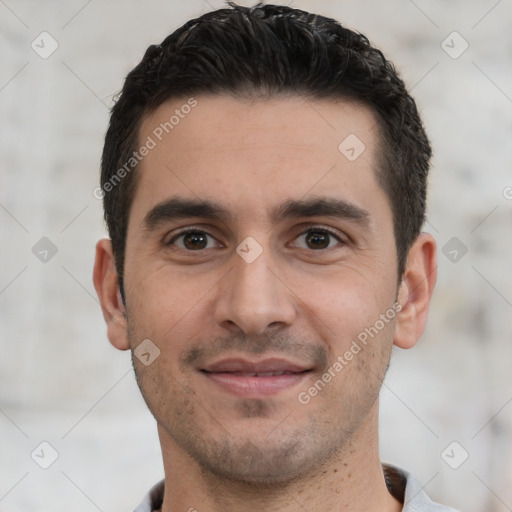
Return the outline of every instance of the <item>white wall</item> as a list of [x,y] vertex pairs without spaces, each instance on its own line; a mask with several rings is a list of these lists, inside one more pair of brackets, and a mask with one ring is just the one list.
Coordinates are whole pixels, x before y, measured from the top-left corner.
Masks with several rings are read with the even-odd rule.
[[[139,61],[148,44],[158,42],[187,19],[223,4],[217,1],[63,1],[7,0],[0,2],[0,126],[1,162],[0,223],[2,242],[0,282],[1,346],[0,371],[0,428],[2,443],[0,462],[0,511],[131,511],[149,487],[161,477],[162,467],[154,422],[139,395],[127,353],[118,353],[109,345],[91,279],[95,241],[104,235],[101,205],[91,194],[98,183],[99,160],[113,95],[120,89],[124,76]],[[382,457],[415,473],[432,496],[469,512],[512,510],[512,427],[511,336],[512,294],[510,267],[512,244],[510,217],[512,204],[511,145],[512,82],[510,73],[512,5],[508,1],[482,0],[444,2],[415,0],[312,2],[295,0],[292,5],[326,14],[368,35],[395,62],[419,103],[435,150],[427,228],[439,241],[439,278],[426,335],[414,350],[396,352],[382,394]],[[44,440],[60,454],[55,463],[44,471],[29,455]],[[470,455],[458,469],[449,468],[440,453],[454,440]],[[451,58],[440,45],[455,30],[470,44],[458,59]],[[44,264],[31,251],[43,236],[51,240],[58,252]],[[469,249],[456,264],[441,249],[454,236]],[[58,42],[58,49],[45,60],[30,47],[35,38],[41,52],[50,50],[51,40],[36,37],[45,30]],[[463,41],[452,35],[447,41],[452,55],[462,48]],[[452,459],[464,453],[457,444]],[[44,448],[46,461],[50,461],[50,448]]]

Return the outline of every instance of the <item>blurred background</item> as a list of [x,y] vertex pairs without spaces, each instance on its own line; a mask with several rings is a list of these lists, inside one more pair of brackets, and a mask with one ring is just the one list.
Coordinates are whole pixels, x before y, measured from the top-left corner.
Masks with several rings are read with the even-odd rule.
[[[0,294],[1,335],[0,380],[0,511],[132,511],[150,487],[163,476],[155,423],[138,392],[128,355],[110,347],[91,278],[95,241],[105,235],[101,204],[92,194],[99,182],[99,161],[110,108],[127,72],[139,62],[148,44],[157,43],[188,19],[224,5],[221,1],[51,0],[0,0],[0,147],[1,171],[0,210],[1,247]],[[414,350],[396,350],[381,396],[381,457],[414,473],[431,497],[468,512],[512,510],[512,346],[511,339],[512,293],[510,265],[512,250],[510,219],[512,207],[511,140],[512,104],[512,5],[510,0],[433,1],[417,0],[291,1],[290,5],[333,17],[366,35],[397,65],[418,103],[435,150],[427,229],[439,242],[439,277],[426,333]]]

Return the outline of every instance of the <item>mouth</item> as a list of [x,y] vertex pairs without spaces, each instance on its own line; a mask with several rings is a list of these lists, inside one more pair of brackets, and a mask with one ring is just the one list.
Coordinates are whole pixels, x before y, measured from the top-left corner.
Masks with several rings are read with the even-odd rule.
[[282,359],[273,358],[257,362],[253,362],[243,359],[225,359],[206,366],[200,369],[201,373],[210,381],[226,391],[245,398],[257,398],[263,396],[273,395],[291,388],[304,379],[313,370],[311,368]]

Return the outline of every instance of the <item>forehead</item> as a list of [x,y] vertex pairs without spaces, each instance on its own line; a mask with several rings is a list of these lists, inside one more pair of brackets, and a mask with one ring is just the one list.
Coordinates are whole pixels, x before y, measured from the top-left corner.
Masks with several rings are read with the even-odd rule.
[[385,198],[376,181],[377,155],[377,122],[371,110],[363,105],[346,101],[312,100],[296,97],[280,97],[264,100],[239,99],[228,96],[197,96],[192,99],[187,97],[166,102],[144,119],[139,134],[139,146],[152,146],[138,165],[139,178],[131,215],[141,218],[148,209],[171,196],[191,197],[221,202],[228,208],[243,209],[261,216],[267,208],[274,208],[285,199],[298,199],[309,195],[339,195],[354,202],[369,202],[363,198],[373,194],[373,201],[382,202]]

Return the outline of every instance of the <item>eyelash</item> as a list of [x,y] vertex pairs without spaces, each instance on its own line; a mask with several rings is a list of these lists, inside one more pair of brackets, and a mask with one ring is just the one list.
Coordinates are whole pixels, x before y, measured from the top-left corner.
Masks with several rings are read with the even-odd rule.
[[[309,233],[314,232],[325,234],[327,234],[331,237],[337,240],[338,244],[346,244],[347,242],[340,237],[340,235],[329,229],[321,226],[311,226],[297,235],[294,240],[300,237]],[[320,249],[315,250],[313,249],[309,249],[315,252],[321,252],[326,251],[330,249],[334,249],[336,247],[332,247],[328,249]]]
[[[170,246],[174,244],[178,239],[185,236],[189,234],[205,234],[210,237],[216,240],[216,238],[203,229],[196,228],[194,229],[187,229],[178,233],[172,237],[169,241],[165,243],[166,246]],[[200,250],[192,251],[191,250],[187,251],[191,253],[204,251],[205,249]],[[186,249],[179,247],[178,249],[186,251]]]
[[[311,226],[306,229],[295,236],[294,240],[302,236],[312,232],[325,233],[334,238],[341,244],[345,244],[348,242],[342,239],[338,234],[334,232],[329,229],[322,226]],[[188,229],[178,233],[172,237],[169,241],[165,243],[166,246],[170,246],[174,244],[179,238],[185,236],[189,234],[205,234],[210,237],[216,240],[214,236],[210,234],[205,230],[197,228],[195,229]],[[208,249],[201,249],[196,251],[183,249],[180,246],[179,249],[191,253],[195,252],[199,253]],[[315,252],[321,252],[329,249],[309,249]]]

